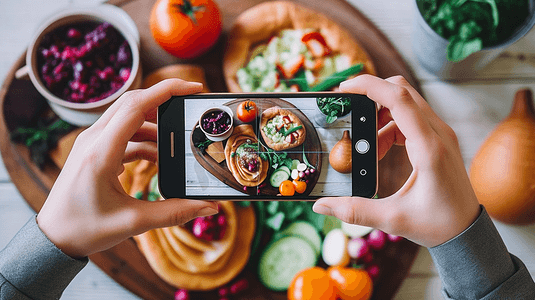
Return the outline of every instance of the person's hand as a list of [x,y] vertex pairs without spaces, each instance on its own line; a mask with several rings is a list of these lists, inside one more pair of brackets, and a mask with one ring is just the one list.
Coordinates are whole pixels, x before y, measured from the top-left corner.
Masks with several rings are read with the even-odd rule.
[[163,81],[148,89],[127,92],[114,103],[94,124],[79,135],[67,160],[45,203],[37,217],[38,225],[48,238],[61,250],[72,257],[80,258],[110,248],[129,237],[157,227],[164,227],[182,224],[196,217],[209,215],[217,213],[217,204],[198,200],[170,199],[163,201],[151,202],[135,199],[126,194],[118,179],[118,175],[124,170],[123,163],[141,158],[155,162],[157,155],[157,125],[145,121],[155,117],[157,107],[174,95],[182,95],[196,93],[202,91],[202,84],[173,79]]
[[395,235],[399,235],[427,247],[439,245],[458,235],[473,223],[480,213],[480,208],[466,172],[456,136],[453,130],[436,115],[428,104],[404,78],[397,76],[385,80],[369,75],[363,75],[340,84],[340,91],[367,95],[371,99],[383,106],[378,113],[378,148],[379,158],[382,158],[393,145],[405,145],[408,156],[413,169],[411,175],[402,187],[394,195],[381,199],[368,199],[356,197],[323,198],[317,201],[313,208],[315,212],[324,214],[333,215],[346,222],[373,227]]

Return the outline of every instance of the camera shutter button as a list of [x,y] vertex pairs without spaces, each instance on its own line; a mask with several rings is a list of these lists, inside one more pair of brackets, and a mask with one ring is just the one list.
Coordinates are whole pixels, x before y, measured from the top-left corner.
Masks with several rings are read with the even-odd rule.
[[361,139],[355,145],[356,151],[361,154],[364,154],[368,152],[370,147],[370,146],[367,140]]

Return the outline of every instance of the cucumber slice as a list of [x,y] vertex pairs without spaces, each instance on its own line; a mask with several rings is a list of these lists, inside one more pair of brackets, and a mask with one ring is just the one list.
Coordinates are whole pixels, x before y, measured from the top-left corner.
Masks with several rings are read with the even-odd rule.
[[280,167],[275,171],[280,170],[282,170],[288,173],[289,177],[291,174],[291,173],[290,169],[286,166],[282,166]]
[[304,221],[296,221],[288,226],[288,227],[280,233],[284,236],[286,235],[289,236],[296,236],[301,238],[309,242],[313,247],[317,255],[319,256],[321,252],[321,242],[322,244],[321,238],[317,231],[315,227],[308,222]]
[[260,259],[258,269],[260,281],[268,288],[275,291],[282,291],[288,288],[294,276],[303,269],[315,266],[317,261],[317,256],[315,251],[311,245],[305,240],[295,236],[286,236],[274,242],[265,250]]
[[274,187],[278,188],[283,181],[288,180],[290,176],[289,173],[284,170],[277,169],[271,176],[270,179],[270,184]]

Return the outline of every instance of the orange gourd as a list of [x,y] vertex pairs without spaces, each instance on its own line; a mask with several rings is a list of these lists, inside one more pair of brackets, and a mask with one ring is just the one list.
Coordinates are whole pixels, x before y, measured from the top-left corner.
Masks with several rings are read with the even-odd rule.
[[511,112],[503,121],[499,123],[480,148],[473,159],[470,169],[470,179],[479,202],[484,205],[491,217],[502,222],[512,224],[529,224],[535,222],[535,112],[532,93],[528,88],[517,91]]

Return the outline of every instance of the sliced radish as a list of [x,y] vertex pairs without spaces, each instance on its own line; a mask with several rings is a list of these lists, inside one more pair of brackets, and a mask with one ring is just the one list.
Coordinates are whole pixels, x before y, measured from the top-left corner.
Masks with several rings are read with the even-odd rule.
[[341,227],[341,228],[344,233],[352,238],[362,237],[373,231],[373,228],[365,226],[346,223],[347,222],[342,222]]
[[369,248],[365,239],[361,238],[355,238],[350,240],[349,241],[347,247],[349,256],[354,259],[359,259],[363,257],[369,253]]
[[299,171],[297,169],[293,169],[291,172],[291,177],[292,179],[296,179],[299,178]]
[[297,166],[297,170],[300,171],[305,171],[307,168],[306,164],[302,163],[301,163]]
[[332,229],[326,236],[323,242],[322,251],[322,257],[325,263],[331,266],[345,266],[349,264],[350,258],[347,250],[347,246],[348,240],[345,234],[339,229]]

